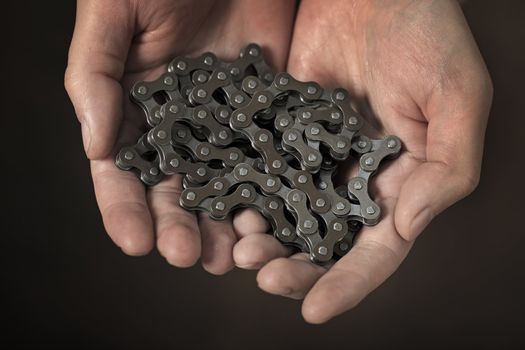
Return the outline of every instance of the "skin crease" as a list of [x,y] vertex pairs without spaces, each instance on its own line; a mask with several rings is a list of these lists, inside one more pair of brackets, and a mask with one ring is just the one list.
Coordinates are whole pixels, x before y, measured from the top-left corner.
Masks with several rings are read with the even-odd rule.
[[[412,243],[434,216],[471,192],[478,183],[486,124],[492,98],[492,87],[489,75],[458,4],[452,0],[389,1],[369,0],[332,0],[329,7],[322,0],[302,0],[294,23],[294,3],[281,1],[198,2],[152,1],[93,1],[78,2],[77,20],[66,77],[66,85],[81,124],[87,153],[90,160],[97,199],[108,234],[127,254],[138,255],[149,252],[156,236],[158,250],[175,266],[192,266],[202,253],[203,266],[212,273],[225,273],[235,264],[241,268],[258,269],[257,282],[266,292],[304,300],[302,312],[307,323],[322,323],[355,306],[395,271],[410,250]],[[335,264],[320,267],[310,263],[304,254],[293,254],[267,234],[268,224],[254,211],[245,211],[230,222],[212,222],[203,215],[196,216],[179,208],[180,178],[175,176],[146,192],[134,175],[117,170],[113,164],[114,151],[120,144],[133,142],[144,129],[144,116],[122,97],[134,81],[155,78],[174,55],[213,51],[223,59],[235,58],[240,47],[249,42],[257,42],[263,45],[265,55],[278,70],[286,69],[299,80],[315,80],[327,88],[341,86],[349,90],[368,122],[363,133],[376,137],[394,133],[402,139],[404,148],[397,161],[382,165],[371,183],[372,194],[382,209],[383,217],[379,224],[362,230],[353,249]],[[353,168],[349,167],[342,177],[349,177]]]

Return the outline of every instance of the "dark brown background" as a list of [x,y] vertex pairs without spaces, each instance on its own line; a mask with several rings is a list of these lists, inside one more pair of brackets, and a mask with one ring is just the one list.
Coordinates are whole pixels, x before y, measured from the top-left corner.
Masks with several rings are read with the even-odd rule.
[[20,1],[3,4],[1,26],[2,41],[1,68],[2,135],[0,148],[2,169],[1,279],[4,305],[0,314],[7,322],[0,343],[18,345],[66,345],[76,348],[172,348],[190,344],[200,348],[313,348],[318,346],[344,348],[427,347],[525,348],[525,253],[523,156],[525,148],[524,81],[525,55],[525,7],[522,1],[472,1],[464,5],[465,12],[494,80],[495,96],[489,125],[481,185],[475,193],[437,218],[422,237],[397,273],[353,311],[322,326],[309,326],[300,317],[300,303],[265,294],[257,289],[253,273],[236,270],[221,278],[211,276],[198,267],[185,270],[171,268],[156,252],[142,258],[127,257],[114,246],[104,232],[94,198],[87,163],[82,150],[79,128],[62,84],[68,46],[74,22],[74,2],[34,1],[30,4]]

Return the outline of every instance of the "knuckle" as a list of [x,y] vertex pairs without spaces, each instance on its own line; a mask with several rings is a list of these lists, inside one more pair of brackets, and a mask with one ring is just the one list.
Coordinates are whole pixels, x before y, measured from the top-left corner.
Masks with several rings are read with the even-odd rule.
[[480,180],[480,173],[476,171],[477,172],[470,172],[460,177],[459,185],[458,186],[460,194],[461,197],[465,197],[471,194],[478,187]]
[[64,78],[64,86],[69,96],[71,97],[74,91],[74,86],[75,86],[74,82],[75,78],[74,77],[74,73],[72,70],[71,66],[68,66],[65,71]]
[[494,93],[494,85],[491,77],[489,73],[487,71],[486,78],[486,87],[488,95],[492,100]]

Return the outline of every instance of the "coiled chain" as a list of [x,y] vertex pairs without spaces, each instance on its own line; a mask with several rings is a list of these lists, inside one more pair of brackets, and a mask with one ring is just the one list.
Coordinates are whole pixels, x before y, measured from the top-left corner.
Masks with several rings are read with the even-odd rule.
[[[341,256],[350,250],[356,234],[363,225],[374,225],[380,220],[381,209],[371,198],[368,190],[370,179],[384,159],[396,156],[401,151],[401,141],[394,135],[376,141],[358,133],[364,120],[356,111],[346,90],[338,88],[328,92],[314,82],[300,82],[287,73],[274,74],[263,58],[261,48],[255,44],[250,44],[241,50],[239,58],[232,62],[223,62],[210,52],[195,58],[177,57],[169,65],[167,71],[156,80],[137,82],[130,91],[131,99],[143,108],[150,128],[135,144],[122,148],[116,158],[116,165],[123,170],[134,170],[146,185],[155,185],[166,175],[183,174],[184,189],[180,198],[180,205],[189,210],[207,211],[212,219],[222,220],[236,208],[245,207],[255,208],[272,223],[274,236],[283,243],[309,253],[312,262],[322,263]],[[340,163],[349,161],[350,157],[359,161],[358,173],[342,186],[334,186],[333,178]]]

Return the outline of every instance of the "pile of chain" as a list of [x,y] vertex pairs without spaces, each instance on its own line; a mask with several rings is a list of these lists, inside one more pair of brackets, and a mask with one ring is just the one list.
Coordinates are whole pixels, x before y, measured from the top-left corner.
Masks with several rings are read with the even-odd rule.
[[[255,208],[272,223],[274,236],[284,244],[294,246],[308,253],[313,262],[322,263],[344,255],[352,246],[355,235],[363,225],[374,225],[380,220],[381,210],[368,194],[369,181],[383,159],[397,155],[401,148],[401,141],[393,135],[375,141],[358,133],[364,121],[352,105],[347,91],[340,88],[330,91],[323,90],[316,82],[299,82],[287,73],[274,74],[262,57],[261,48],[255,44],[250,44],[240,51],[239,58],[232,62],[223,62],[210,52],[195,58],[177,57],[168,65],[168,71],[155,80],[136,83],[131,91],[131,99],[143,108],[150,128],[134,145],[122,148],[116,157],[116,165],[123,170],[135,170],[146,185],[156,185],[164,175],[183,174],[184,189],[180,198],[180,205],[189,210],[205,210],[213,219],[222,220],[236,208],[245,207]],[[351,156],[359,160],[359,171],[345,185],[335,187],[333,181],[338,163]]]

